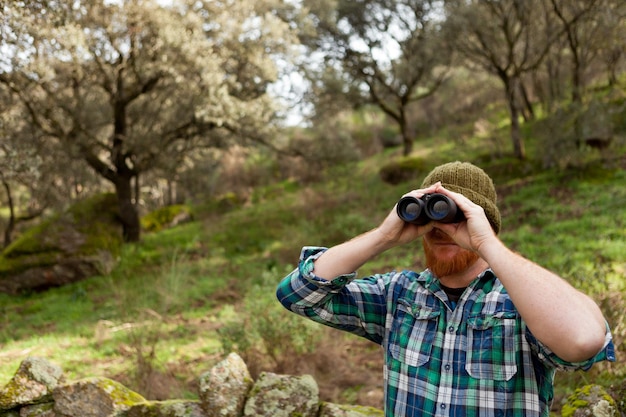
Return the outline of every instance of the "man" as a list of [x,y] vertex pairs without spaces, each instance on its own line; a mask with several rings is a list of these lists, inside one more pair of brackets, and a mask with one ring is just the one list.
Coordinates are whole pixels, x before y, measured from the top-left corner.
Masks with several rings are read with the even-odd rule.
[[[424,180],[421,188],[404,195],[419,198],[426,194],[439,193],[452,199],[466,219],[457,223],[430,222],[422,226],[402,221],[394,209],[379,227],[333,248],[303,247],[298,268],[282,280],[277,289],[277,298],[287,309],[321,323],[362,336],[382,346],[384,351],[385,416],[548,416],[553,393],[553,377],[556,369],[586,369],[599,360],[615,360],[610,331],[598,306],[588,297],[554,274],[508,249],[497,237],[501,224],[493,181],[483,170],[469,163],[453,162],[435,168]],[[396,246],[412,242],[421,236],[428,269],[420,273],[410,271],[394,272],[356,279],[356,270],[377,255]]]

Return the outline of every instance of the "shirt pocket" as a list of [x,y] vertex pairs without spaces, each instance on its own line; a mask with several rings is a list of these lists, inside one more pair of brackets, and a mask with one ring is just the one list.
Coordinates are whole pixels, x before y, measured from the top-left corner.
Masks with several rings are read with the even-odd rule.
[[394,359],[410,366],[417,367],[429,362],[432,347],[436,332],[437,326],[437,318],[440,314],[440,311],[415,305],[405,300],[399,300],[394,318],[390,335],[389,352]]
[[468,344],[466,352],[466,363],[465,367],[470,376],[479,379],[485,379],[505,381],[509,380],[517,373],[516,354],[516,336],[517,314],[504,312],[493,315],[476,315],[468,318]]

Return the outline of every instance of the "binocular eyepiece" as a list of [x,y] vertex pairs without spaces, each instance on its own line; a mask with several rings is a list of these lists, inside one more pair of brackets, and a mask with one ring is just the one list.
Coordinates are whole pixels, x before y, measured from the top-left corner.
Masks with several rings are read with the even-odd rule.
[[425,225],[431,221],[435,221],[443,223],[457,223],[465,219],[463,212],[457,206],[453,200],[442,194],[435,193],[431,194],[426,194],[419,199],[411,196],[406,196],[400,199],[397,205],[397,214],[403,221],[418,225]]

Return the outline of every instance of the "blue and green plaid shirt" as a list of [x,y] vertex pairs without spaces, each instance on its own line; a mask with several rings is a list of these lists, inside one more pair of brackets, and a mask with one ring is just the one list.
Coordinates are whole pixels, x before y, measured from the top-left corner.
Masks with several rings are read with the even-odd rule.
[[473,281],[454,307],[449,301],[438,280],[427,270],[420,274],[411,271],[393,272],[355,280],[356,273],[340,276],[328,282],[312,274],[315,260],[326,248],[305,247],[302,251],[298,268],[282,280],[277,289],[277,298],[289,310],[323,324],[359,335],[384,346],[385,416],[508,416],[517,417],[548,416],[553,393],[554,370],[587,370],[595,361],[615,360],[611,334],[607,329],[605,347],[593,359],[580,363],[571,363],[561,360],[531,334],[498,278],[488,269]]

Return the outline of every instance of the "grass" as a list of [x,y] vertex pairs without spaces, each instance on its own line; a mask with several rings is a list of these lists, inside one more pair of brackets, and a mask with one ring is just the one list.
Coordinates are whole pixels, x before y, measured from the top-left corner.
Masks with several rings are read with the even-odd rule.
[[[44,292],[15,296],[0,294],[0,385],[9,379],[26,356],[42,356],[62,366],[68,379],[100,375],[112,377],[151,397],[193,397],[196,378],[225,355],[224,346],[237,348],[245,344],[258,348],[249,358],[260,371],[263,366],[293,370],[301,367],[260,358],[263,354],[278,356],[283,352],[258,342],[271,341],[304,356],[310,353],[300,345],[325,338],[314,333],[302,340],[291,340],[283,333],[273,334],[267,325],[281,321],[283,329],[296,329],[303,323],[285,314],[273,300],[273,285],[295,265],[302,245],[333,245],[368,230],[380,222],[403,193],[419,185],[422,175],[416,175],[415,180],[393,186],[382,182],[376,169],[393,155],[385,153],[349,166],[330,169],[322,182],[295,187],[293,181],[255,191],[254,204],[223,213],[213,211],[197,212],[195,222],[144,235],[141,242],[123,247],[118,266],[112,273]],[[626,171],[595,165],[585,171],[543,171],[533,163],[486,158],[475,141],[437,149],[438,139],[422,142],[415,151],[427,159],[429,168],[447,160],[472,159],[485,168],[498,184],[503,222],[502,239],[515,250],[560,274],[600,302],[615,331],[617,347],[624,342],[623,321],[626,261]],[[361,275],[421,265],[421,249],[418,243],[386,252],[360,270]],[[607,385],[624,377],[624,368],[618,365],[602,365],[589,374],[576,373],[557,378],[557,394],[563,396],[590,379]],[[363,374],[343,383],[343,392],[332,393],[339,401],[363,403]],[[167,388],[157,391],[156,377],[166,381]],[[335,353],[345,348],[334,342]],[[246,334],[236,330],[247,326],[250,331]],[[367,355],[380,355],[376,350],[370,350]],[[346,344],[357,343],[348,338]]]

